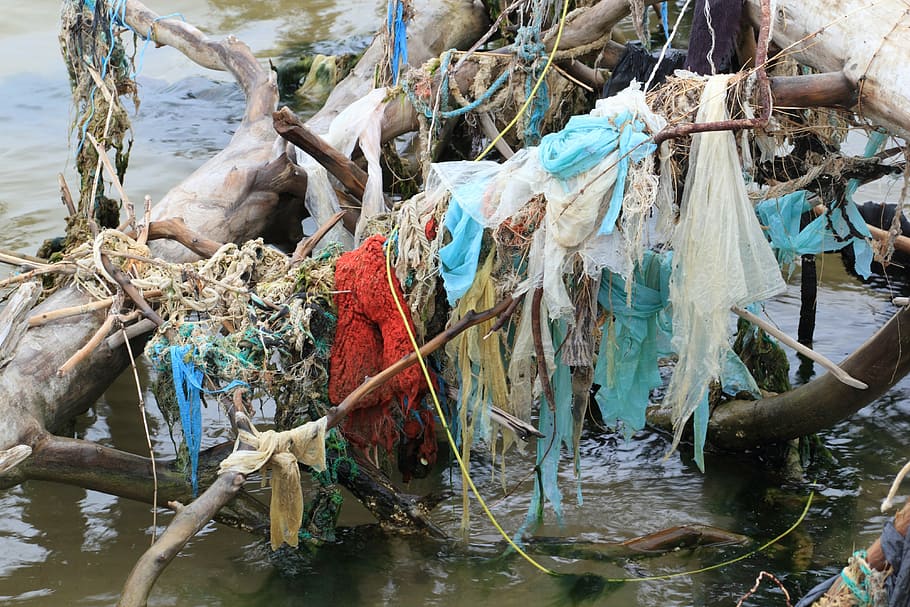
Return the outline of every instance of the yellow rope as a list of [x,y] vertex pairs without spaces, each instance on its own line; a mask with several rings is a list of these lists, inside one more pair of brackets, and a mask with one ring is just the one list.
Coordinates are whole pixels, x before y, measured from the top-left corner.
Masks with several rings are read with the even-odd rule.
[[542,72],[523,104],[515,116],[497,135],[490,143],[474,160],[478,161],[484,158],[503,137],[508,132],[512,129],[530,105],[549,70],[559,47],[564,27],[569,4],[568,0],[564,0],[559,25],[553,47]]
[[615,583],[622,582],[635,582],[656,581],[697,574],[721,568],[744,560],[766,549],[779,541],[788,535],[800,525],[807,515],[813,500],[815,490],[811,490],[807,499],[803,510],[798,518],[792,525],[779,535],[751,551],[734,558],[716,564],[693,570],[652,576],[628,578],[606,578],[607,582]]
[[424,359],[421,353],[406,315],[395,288],[391,268],[391,247],[392,237],[387,241],[386,252],[386,275],[391,294],[402,320],[428,386],[438,416],[445,431],[451,449],[458,463],[464,479],[477,499],[485,513],[495,528],[515,551],[531,564],[542,572],[551,575],[561,575],[549,569],[535,560],[517,545],[514,541],[505,531],[498,522],[473,482],[466,465],[460,454],[450,430]]
[[[554,576],[568,575],[547,568],[525,552],[503,529],[474,484],[467,467],[456,445],[440,403],[426,364],[394,285],[391,267],[391,243],[397,234],[395,230],[389,238],[386,245],[386,277],[390,292],[403,322],[413,349],[416,355],[442,426],[445,430],[448,442],[466,482],[475,496],[493,526],[516,552],[529,563],[542,572]],[[766,549],[788,535],[802,523],[808,512],[814,497],[814,489],[809,495],[803,510],[798,519],[787,529],[779,535],[751,551],[727,561],[694,570],[653,576],[621,578],[604,578],[609,583],[657,581],[701,573],[721,568],[746,559]]]

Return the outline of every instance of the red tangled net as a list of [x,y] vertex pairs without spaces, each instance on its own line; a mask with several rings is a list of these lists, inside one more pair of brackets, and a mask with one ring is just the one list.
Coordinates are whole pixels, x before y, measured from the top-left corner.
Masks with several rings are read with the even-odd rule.
[[[384,238],[378,235],[369,238],[356,250],[346,253],[338,259],[335,272],[335,302],[338,313],[336,335],[331,349],[328,393],[330,401],[336,405],[362,383],[366,377],[373,376],[411,352],[413,348],[388,284],[385,265]],[[415,468],[425,468],[435,463],[437,451],[433,413],[420,405],[429,390],[419,366],[411,366],[366,396],[345,422],[344,434],[352,443],[362,448],[377,446],[390,453],[399,442],[399,463],[406,480],[419,473]],[[394,288],[399,301],[405,302],[399,282],[393,274]],[[413,327],[409,309],[403,306],[408,323]],[[401,460],[403,452],[405,459],[413,460],[409,465]]]

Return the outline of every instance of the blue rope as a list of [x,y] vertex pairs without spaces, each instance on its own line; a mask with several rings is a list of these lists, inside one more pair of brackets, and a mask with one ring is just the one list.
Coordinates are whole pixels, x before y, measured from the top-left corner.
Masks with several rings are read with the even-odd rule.
[[858,557],[863,560],[859,564],[863,577],[863,581],[859,583],[847,574],[846,568],[842,569],[841,574],[842,581],[850,590],[856,598],[860,606],[871,605],[872,601],[869,589],[870,577],[872,573],[871,569],[865,564],[866,553],[865,549],[854,552],[854,558]]
[[661,22],[665,37],[669,41],[670,39],[669,15],[668,12],[668,3],[669,2],[665,1],[659,4],[659,10]]
[[202,431],[201,408],[201,393],[216,394],[225,392],[239,386],[247,386],[245,382],[238,380],[231,381],[228,385],[216,390],[206,390],[202,384],[204,376],[203,371],[194,364],[195,347],[191,344],[181,346],[172,345],[169,349],[174,386],[180,414],[181,424],[191,463],[191,481],[194,498],[198,493],[198,460],[201,443]]
[[407,49],[407,38],[406,29],[407,25],[404,16],[404,4],[403,0],[389,0],[387,11],[387,30],[391,37],[392,51],[391,66],[393,85],[397,85],[399,76],[399,70],[402,63],[406,64],[408,60]]
[[170,346],[171,364],[175,390],[180,412],[181,424],[191,463],[191,481],[194,498],[198,493],[198,457],[201,444],[201,394],[203,374],[201,370],[195,367],[192,357],[193,345],[178,346]]
[[[514,45],[517,57],[529,66],[525,70],[527,74],[525,86],[526,97],[530,95],[542,69],[537,63],[539,59],[545,55],[546,49],[540,38],[540,25],[543,15],[535,15],[534,23],[529,26],[519,28]],[[526,145],[538,145],[542,136],[541,131],[546,112],[549,107],[549,99],[547,83],[544,79],[531,104],[531,112],[523,130],[523,137]]]
[[[505,83],[509,76],[509,70],[504,70],[502,74],[496,79],[484,93],[472,102],[463,107],[451,110],[442,110],[435,114],[440,117],[446,119],[461,116],[475,109],[485,102]],[[407,81],[403,81],[402,87],[412,105],[428,118],[432,119],[435,115],[432,107],[422,100],[418,98]],[[448,97],[448,68],[451,58],[451,49],[443,54],[440,69],[443,73],[440,89],[441,106],[446,106]]]

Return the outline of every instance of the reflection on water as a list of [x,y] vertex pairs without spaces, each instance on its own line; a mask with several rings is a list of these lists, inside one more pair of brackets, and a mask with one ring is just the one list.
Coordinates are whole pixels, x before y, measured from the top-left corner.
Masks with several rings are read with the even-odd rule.
[[[887,395],[822,436],[834,459],[809,471],[821,488],[805,523],[776,547],[730,567],[693,576],[604,587],[546,577],[513,555],[504,555],[501,540],[474,504],[468,541],[443,543],[419,537],[391,537],[368,525],[342,530],[339,544],[327,547],[310,561],[273,566],[263,545],[248,535],[210,525],[191,542],[159,580],[151,605],[297,605],[303,603],[354,605],[563,605],[597,590],[597,605],[673,606],[734,604],[762,569],[775,572],[797,595],[840,568],[846,555],[875,538],[885,520],[877,506],[905,455],[905,438],[910,429],[907,380]],[[708,453],[706,475],[696,470],[686,449],[665,459],[668,443],[660,434],[643,433],[627,441],[621,436],[591,429],[583,436],[581,475],[584,505],[576,503],[576,480],[567,464],[561,476],[566,516],[560,523],[549,516],[540,533],[592,542],[619,541],[674,525],[700,522],[742,533],[761,543],[781,532],[800,514],[807,488],[783,487],[758,458]],[[114,604],[124,580],[153,533],[150,507],[73,487],[35,482],[0,493],[0,603],[37,606]],[[0,25],[0,51],[7,57],[26,40],[36,49],[20,61],[0,65],[0,247],[31,251],[45,238],[62,232],[62,214],[55,177],[61,171],[74,184],[68,147],[69,91],[55,43],[56,0],[14,4]],[[193,67],[171,50],[149,48],[144,58],[140,80],[141,109],[134,119],[135,144],[126,185],[135,200],[148,193],[155,200],[227,142],[243,111],[242,94],[226,77]],[[383,3],[349,0],[342,2],[191,0],[178,3],[185,18],[213,36],[235,32],[261,56],[289,57],[302,48],[361,40],[379,26]],[[851,351],[894,312],[889,296],[907,292],[906,284],[874,279],[871,290],[846,273],[836,256],[821,258],[816,348],[837,361]],[[147,451],[131,379],[125,376],[77,423],[76,435],[141,454]],[[586,561],[541,557],[545,564],[564,572],[622,578],[699,569],[743,553],[744,547],[685,550],[657,558]],[[471,466],[475,479],[507,530],[519,529],[529,505],[531,458],[512,460],[507,482],[518,489],[502,498],[499,479],[490,477],[490,464],[481,453]],[[796,334],[799,273],[788,293],[767,304],[766,311],[783,330]],[[439,476],[411,484],[410,493],[462,488],[459,475],[451,468]],[[460,499],[440,505],[433,519],[458,537]],[[152,403],[154,448],[159,457],[173,456],[174,448]],[[205,412],[213,429],[204,446],[222,440],[225,424],[216,411]],[[350,525],[367,519],[349,497],[342,521]],[[776,591],[762,590],[747,605],[781,605]],[[164,15],[177,9],[166,2],[150,7]],[[888,184],[865,197],[885,197]],[[171,515],[159,515],[159,533]]]

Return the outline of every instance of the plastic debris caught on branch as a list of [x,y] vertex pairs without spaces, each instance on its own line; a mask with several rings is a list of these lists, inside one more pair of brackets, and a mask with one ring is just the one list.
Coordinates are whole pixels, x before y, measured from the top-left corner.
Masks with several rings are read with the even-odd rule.
[[864,220],[856,206],[849,200],[831,205],[827,211],[801,228],[802,215],[813,210],[813,205],[808,202],[808,192],[800,190],[781,197],[762,201],[756,207],[756,211],[763,225],[768,228],[767,232],[781,266],[792,268],[800,255],[837,251],[847,246],[852,246],[855,259],[854,270],[864,278],[870,277],[873,253],[868,240],[871,236]]
[[[667,391],[666,400],[672,407],[674,432],[673,449],[678,445],[686,422],[697,410],[696,437],[705,435],[708,418],[706,394],[712,381],[719,379],[730,346],[728,337],[731,305],[744,306],[770,297],[786,289],[775,257],[765,238],[748,198],[733,133],[727,131],[694,134],[682,204],[681,218],[673,239],[674,263],[670,284],[670,298],[673,309],[673,346],[680,356]],[[729,75],[709,77],[702,95],[697,123],[727,119],[726,94]],[[696,457],[702,458],[696,444]]]

